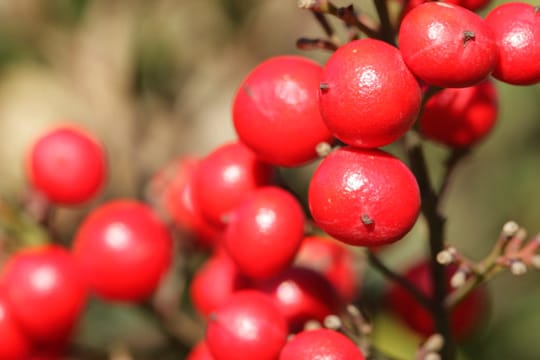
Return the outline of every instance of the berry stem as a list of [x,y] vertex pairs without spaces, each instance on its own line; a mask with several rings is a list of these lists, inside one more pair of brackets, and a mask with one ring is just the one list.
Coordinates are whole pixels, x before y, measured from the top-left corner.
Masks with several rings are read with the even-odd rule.
[[317,39],[299,38],[296,43],[296,47],[301,50],[310,50],[321,49],[325,50],[334,51],[338,49],[338,45],[333,42],[329,40],[321,39]]
[[387,4],[387,0],[373,0],[379,17],[380,25],[380,38],[390,44],[395,45],[395,30],[392,25],[390,18]]
[[394,282],[402,287],[407,291],[424,307],[428,309],[432,307],[431,300],[414,285],[411,283],[404,277],[393,271],[389,268],[380,260],[378,256],[371,251],[368,251],[368,259],[371,265],[376,269],[389,280]]
[[431,266],[433,295],[430,308],[434,322],[436,332],[442,335],[445,340],[444,345],[440,352],[441,360],[451,360],[455,359],[455,347],[450,328],[449,315],[445,303],[447,293],[446,284],[445,267],[437,262],[437,256],[444,248],[445,217],[439,211],[439,197],[435,191],[429,174],[423,148],[420,140],[418,134],[411,132],[405,136],[405,144],[410,162],[411,169],[417,178],[422,198],[422,206],[421,210],[427,222],[429,231],[430,264]]

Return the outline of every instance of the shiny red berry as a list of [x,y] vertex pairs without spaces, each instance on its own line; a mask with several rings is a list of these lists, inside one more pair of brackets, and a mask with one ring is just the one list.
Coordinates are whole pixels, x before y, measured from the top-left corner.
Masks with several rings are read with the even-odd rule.
[[273,165],[286,166],[297,166],[317,158],[316,147],[320,142],[332,142],[332,136],[324,123],[320,114],[318,98],[321,70],[321,66],[311,60],[298,56],[277,56],[264,61],[251,71],[243,81],[236,95],[233,105],[233,120],[236,131],[241,141],[247,145],[264,161]]
[[204,216],[213,223],[223,226],[228,220],[229,212],[235,208],[248,193],[261,186],[270,184],[273,179],[273,168],[269,165],[260,161],[254,152],[246,146],[237,142],[223,144],[201,160],[194,176],[193,190],[194,200]]
[[67,205],[74,205],[82,203],[94,197],[102,187],[105,181],[107,173],[106,155],[103,146],[86,131],[70,126],[66,126],[53,129],[37,139],[30,150],[27,159],[27,175],[30,183],[36,190],[40,192],[52,203]]
[[273,278],[259,282],[256,287],[271,296],[287,320],[291,332],[299,332],[309,320],[316,320],[322,323],[325,317],[331,314],[339,314],[343,307],[344,301],[336,290],[326,277],[314,270],[308,268],[296,267],[291,267]]
[[190,287],[191,300],[193,305],[200,314],[206,316],[223,303],[235,292],[241,289],[248,287],[249,282],[239,271],[236,265],[225,251],[218,251],[207,260],[196,272],[192,280]]
[[399,46],[405,62],[415,75],[429,85],[444,87],[466,87],[475,85],[488,77],[495,67],[498,58],[497,47],[492,31],[484,22],[482,18],[473,12],[462,7],[440,2],[427,2],[414,8],[404,17],[399,30]]
[[35,342],[46,343],[62,342],[68,337],[76,324],[85,306],[87,295],[87,290],[81,273],[72,255],[66,250],[57,246],[48,245],[34,248],[27,248],[12,255],[4,267],[1,277],[1,281],[5,291],[5,299],[14,317],[28,336]]
[[350,145],[367,148],[374,148],[389,144],[401,137],[412,125],[419,111],[421,102],[421,91],[418,83],[405,64],[398,49],[382,41],[371,39],[363,39],[351,42],[339,48],[328,60],[323,69],[321,80],[320,107],[325,123],[333,134],[340,140]]
[[0,294],[0,359],[15,360],[27,360],[32,346],[31,342],[15,318],[5,299],[5,294],[2,290]]
[[104,204],[90,213],[80,226],[73,243],[73,252],[92,290],[99,296],[108,300],[125,301],[140,301],[150,296],[158,286],[163,275],[169,267],[172,254],[172,238],[164,224],[159,220],[150,207],[140,202],[129,200],[116,200]]
[[365,360],[364,356],[355,343],[350,339],[344,335],[336,331],[328,329],[317,329],[304,331],[296,335],[287,342],[280,355],[279,360],[312,360],[316,359],[333,360]]
[[364,246],[376,246],[391,243],[403,237],[414,225],[420,209],[420,192],[414,175],[400,160],[385,152],[378,150],[364,150],[345,146],[333,152],[322,161],[314,173],[309,186],[308,199],[310,211],[317,225],[331,236],[348,244]]
[[505,82],[516,85],[530,85],[540,82],[540,12],[539,8],[527,3],[517,2],[509,2],[498,6],[488,13],[485,19],[486,24],[492,29],[498,48],[499,60],[493,73],[494,77]]
[[257,189],[245,198],[232,215],[224,237],[224,244],[227,251],[238,266],[242,273],[253,278],[267,278],[275,275],[286,268],[293,260],[302,240],[304,231],[304,214],[300,203],[289,192],[277,187],[269,186]]
[[287,334],[287,327],[285,319],[271,299],[265,294],[252,290],[243,290],[230,297],[226,303],[221,306],[211,315],[206,332],[206,341],[211,352],[216,360],[234,360],[243,359],[276,360],[286,340]]
[[[488,307],[488,299],[485,288],[476,288],[452,309],[450,316],[451,328],[453,334],[458,340],[462,340],[472,334],[479,326],[487,313]],[[429,336],[435,332],[433,320],[430,312],[419,304],[417,300],[407,291],[398,285],[394,285],[390,289],[387,295],[388,303],[392,311],[413,330],[424,336]],[[429,297],[433,294],[432,280],[430,266],[427,261],[422,261],[412,266],[404,272],[404,277],[415,286],[423,293]],[[455,266],[446,267],[446,281],[447,291],[452,292],[450,285],[450,279],[456,270]]]
[[421,133],[426,137],[437,142],[456,148],[466,148],[474,145],[486,137],[495,124],[498,112],[498,98],[496,88],[489,79],[479,84],[471,87],[453,89],[451,88],[444,89],[432,96],[427,102],[419,122]]

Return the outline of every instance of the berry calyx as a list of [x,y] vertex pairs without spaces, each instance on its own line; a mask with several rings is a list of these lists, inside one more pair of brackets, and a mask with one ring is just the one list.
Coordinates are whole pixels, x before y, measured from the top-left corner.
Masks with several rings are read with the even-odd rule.
[[323,69],[321,79],[320,106],[324,121],[335,137],[347,144],[365,148],[375,148],[389,144],[401,137],[412,125],[419,111],[421,102],[421,91],[418,83],[405,64],[398,49],[382,41],[371,39],[361,39],[349,43],[339,48],[328,60]]
[[414,225],[420,209],[420,193],[415,177],[403,162],[391,155],[380,150],[367,150],[348,147],[343,147],[333,152],[322,161],[314,173],[309,186],[308,197],[309,207],[314,220],[321,229],[338,240],[352,245],[365,246],[378,246],[394,242],[402,238]]
[[166,227],[154,213],[150,207],[142,203],[131,200],[116,200],[104,204],[91,212],[80,226],[74,240],[73,247],[73,252],[91,289],[99,296],[105,299],[113,301],[141,301],[150,296],[156,289],[164,273],[169,267],[172,254],[172,238]]

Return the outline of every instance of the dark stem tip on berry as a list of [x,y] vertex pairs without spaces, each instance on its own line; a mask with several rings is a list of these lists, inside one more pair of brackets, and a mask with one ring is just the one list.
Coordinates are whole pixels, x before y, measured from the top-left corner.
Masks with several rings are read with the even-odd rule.
[[329,84],[327,83],[322,82],[324,83],[320,83],[320,90],[324,91],[328,91],[329,89]]
[[361,220],[363,224],[367,226],[368,225],[372,225],[374,224],[374,220],[367,214],[363,214],[361,217]]
[[534,7],[534,11],[537,15],[538,14],[540,13],[540,5],[538,5]]
[[476,32],[467,30],[463,32],[463,42],[465,46],[469,41],[476,39],[475,38],[475,33]]

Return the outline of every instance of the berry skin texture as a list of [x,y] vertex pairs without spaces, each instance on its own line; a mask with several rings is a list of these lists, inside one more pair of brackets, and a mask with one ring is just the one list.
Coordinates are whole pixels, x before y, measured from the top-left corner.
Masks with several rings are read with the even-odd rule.
[[419,122],[420,131],[427,138],[454,148],[466,148],[476,144],[486,137],[495,124],[498,111],[498,98],[496,88],[489,79],[479,84],[471,87],[453,89],[449,88],[441,90],[430,98],[427,102]]
[[344,335],[336,331],[328,329],[317,329],[313,330],[304,331],[294,336],[284,347],[280,355],[279,360],[313,360],[317,359],[332,360],[365,360],[364,356],[354,342]]
[[82,275],[71,253],[61,247],[52,245],[47,245],[34,248],[26,248],[12,255],[4,267],[1,277],[1,281],[5,294],[5,300],[14,317],[31,340],[36,343],[56,343],[64,341],[71,333],[86,305],[87,292]]
[[361,39],[349,43],[339,48],[328,60],[324,67],[321,78],[320,107],[325,123],[335,137],[347,144],[365,148],[375,148],[389,144],[401,137],[412,125],[419,111],[421,102],[421,90],[417,81],[405,65],[398,49],[382,41],[371,39]]
[[[489,307],[487,293],[483,287],[479,287],[473,291],[459,303],[455,306],[450,315],[450,322],[452,334],[458,340],[463,340],[472,334],[478,327],[484,318]],[[433,320],[428,310],[422,307],[408,292],[398,285],[393,285],[387,294],[387,298],[390,309],[413,330],[426,337],[434,333],[434,327]],[[431,272],[429,263],[426,261],[421,261],[412,266],[404,272],[404,277],[420,290],[423,293],[428,296],[432,296]],[[455,266],[446,267],[446,286],[450,293],[450,279],[456,270]]]
[[201,160],[194,175],[193,192],[194,200],[205,218],[209,221],[222,227],[226,224],[228,215],[242,200],[246,194],[259,187],[270,184],[273,179],[273,168],[269,165],[260,161],[253,151],[241,143],[235,142],[222,145]]
[[73,252],[91,288],[98,296],[111,301],[135,302],[144,300],[152,294],[159,284],[163,274],[168,270],[172,254],[172,238],[164,224],[159,220],[150,207],[140,202],[129,200],[116,200],[104,204],[90,213],[80,226],[73,243]]
[[310,320],[316,320],[322,323],[325,317],[331,314],[339,314],[344,306],[344,301],[330,282],[321,274],[312,269],[299,267],[291,267],[273,278],[261,282],[257,284],[257,288],[272,297],[287,320],[290,332],[298,332],[302,330],[306,322]]
[[11,310],[6,302],[3,291],[0,295],[0,339],[3,339],[0,343],[0,359],[15,360],[24,360],[28,359],[32,346],[30,341],[27,337],[14,317]]
[[487,15],[485,19],[486,24],[492,29],[499,52],[499,61],[493,73],[494,77],[509,84],[520,85],[530,85],[540,82],[540,11],[530,4],[518,2],[509,2],[500,5],[491,10]]
[[229,298],[227,302],[218,308],[210,317],[206,332],[206,341],[211,352],[216,360],[234,360],[243,359],[274,360],[278,358],[280,352],[286,341],[287,333],[286,321],[276,306],[268,296],[255,290],[244,290],[238,292]]
[[248,146],[264,161],[271,164],[281,166],[298,166],[317,158],[316,147],[320,142],[332,142],[332,135],[324,123],[320,114],[318,98],[321,70],[321,66],[311,60],[298,56],[277,56],[264,61],[251,71],[243,81],[236,94],[233,105],[233,122],[240,140]]
[[405,62],[412,72],[427,84],[442,87],[466,87],[475,85],[488,77],[495,67],[498,57],[498,52],[492,31],[484,22],[481,17],[471,11],[459,6],[438,2],[429,2],[420,5],[411,10],[404,18],[399,29],[399,46]]
[[199,313],[207,317],[213,310],[226,301],[229,296],[239,290],[248,287],[249,281],[241,275],[236,265],[225,251],[218,251],[213,255],[198,269],[193,278],[190,287],[190,292],[192,303]]
[[102,146],[84,130],[69,126],[62,126],[54,129],[43,135],[34,143],[29,152],[26,165],[27,175],[30,183],[36,190],[40,192],[52,203],[64,205],[75,205],[83,203],[94,197],[103,186],[107,173],[106,153]]
[[290,193],[278,187],[268,186],[253,191],[238,207],[232,216],[224,237],[225,248],[242,273],[251,278],[259,279],[272,277],[282,271],[292,263],[303,238],[305,217],[301,205]]
[[420,209],[420,192],[414,175],[400,160],[389,154],[380,150],[372,150],[344,147],[333,152],[322,161],[314,173],[309,186],[308,197],[309,207],[314,220],[320,228],[336,239],[352,245],[363,246],[377,246],[391,243],[403,237],[414,225]]

